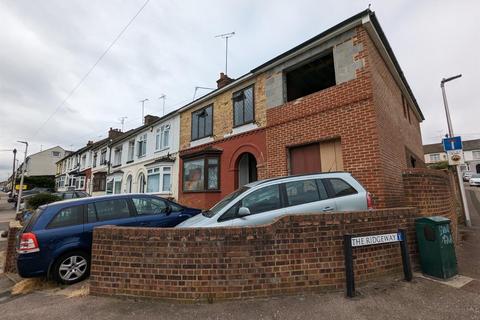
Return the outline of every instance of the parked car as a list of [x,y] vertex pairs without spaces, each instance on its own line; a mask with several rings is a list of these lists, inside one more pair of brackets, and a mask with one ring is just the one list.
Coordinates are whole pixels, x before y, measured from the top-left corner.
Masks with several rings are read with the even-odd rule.
[[285,177],[259,181],[245,185],[223,199],[210,209],[181,223],[176,227],[211,227],[234,226],[245,226],[258,225],[272,222],[276,218],[289,214],[301,214],[319,212],[344,211],[362,211],[372,208],[372,197],[349,173],[343,172],[336,173],[313,174]]
[[468,182],[469,182],[470,179],[474,173],[469,171],[465,171],[464,173],[463,171],[462,178],[463,176],[463,181]]
[[480,174],[472,174],[472,175],[469,181],[469,185],[472,186],[480,186]]
[[63,284],[71,284],[83,280],[89,274],[93,228],[104,225],[132,226],[149,227],[172,227],[185,220],[201,212],[201,210],[188,208],[162,198],[151,195],[139,194],[126,194],[124,195],[113,195],[60,201],[39,207],[20,233],[17,248],[17,268],[20,276],[25,277],[47,276],[52,277]]

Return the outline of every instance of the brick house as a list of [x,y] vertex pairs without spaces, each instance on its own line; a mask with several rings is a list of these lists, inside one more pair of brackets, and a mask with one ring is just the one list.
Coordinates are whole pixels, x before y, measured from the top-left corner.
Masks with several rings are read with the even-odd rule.
[[207,208],[238,187],[253,180],[292,174],[341,170],[350,172],[374,194],[378,207],[391,207],[404,205],[402,174],[402,168],[424,166],[420,127],[423,115],[380,26],[373,12],[366,10],[350,18],[263,64],[235,81],[222,74],[216,90],[180,109],[180,178],[179,202],[193,206]]
[[[473,140],[467,140],[463,141],[463,147],[465,164],[460,165],[461,171],[470,171],[476,173],[480,173],[480,139],[475,139]],[[429,144],[423,146],[424,155],[426,164],[432,164],[444,161],[448,161],[447,155],[443,148],[443,146],[440,142],[435,144]]]

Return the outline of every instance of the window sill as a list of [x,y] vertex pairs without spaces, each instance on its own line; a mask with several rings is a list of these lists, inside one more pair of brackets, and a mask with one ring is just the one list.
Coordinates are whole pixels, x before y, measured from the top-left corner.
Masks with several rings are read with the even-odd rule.
[[155,153],[159,153],[170,149],[169,145],[168,147],[167,147],[160,149],[155,150],[154,154]]
[[190,147],[193,147],[208,143],[214,141],[214,138],[212,136],[208,136],[208,137],[201,138],[196,140],[192,140],[190,143]]
[[255,122],[251,122],[244,124],[232,128],[232,132],[224,135],[224,137],[227,137],[235,135],[260,128],[259,127]]
[[134,161],[134,160],[130,160],[125,163],[128,164],[135,162]]
[[117,165],[112,165],[111,168],[116,168],[121,166],[121,164],[115,164]]

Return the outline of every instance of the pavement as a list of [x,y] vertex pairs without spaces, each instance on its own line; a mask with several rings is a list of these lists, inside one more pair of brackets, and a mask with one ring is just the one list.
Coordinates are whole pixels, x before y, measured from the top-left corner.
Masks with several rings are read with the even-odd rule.
[[24,293],[12,296],[9,292],[2,293],[2,286],[9,285],[0,274],[0,319],[28,319],[32,317],[50,319],[137,319],[265,319],[417,319],[480,319],[480,188],[476,189],[466,188],[474,227],[470,228],[460,228],[460,235],[463,240],[457,247],[457,255],[461,277],[449,283],[434,281],[416,273],[413,282],[408,282],[390,277],[364,285],[357,289],[358,296],[353,299],[346,299],[344,292],[335,292],[227,302],[181,304],[155,300],[126,299],[88,296],[88,281],[67,287],[35,280],[28,280],[17,283],[16,287],[24,286]]

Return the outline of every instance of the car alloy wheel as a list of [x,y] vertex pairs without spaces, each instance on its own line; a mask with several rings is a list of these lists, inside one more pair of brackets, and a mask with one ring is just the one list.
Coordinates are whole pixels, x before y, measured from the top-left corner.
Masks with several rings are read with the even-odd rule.
[[58,270],[58,275],[62,282],[67,283],[71,283],[75,282],[80,279],[84,276],[88,268],[88,262],[86,258],[80,255],[72,255],[65,258],[60,264]]

